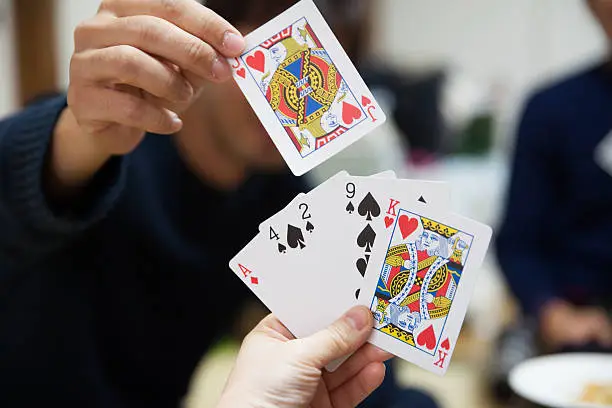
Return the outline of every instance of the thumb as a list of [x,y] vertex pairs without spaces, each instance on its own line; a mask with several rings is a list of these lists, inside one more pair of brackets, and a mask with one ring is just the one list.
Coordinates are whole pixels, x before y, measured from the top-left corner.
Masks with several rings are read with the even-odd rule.
[[367,340],[372,329],[373,321],[371,311],[366,307],[362,306],[358,306],[351,309],[339,319],[327,328],[309,337],[302,339],[303,354],[304,362],[314,366],[320,369],[337,359],[351,354],[360,348]]

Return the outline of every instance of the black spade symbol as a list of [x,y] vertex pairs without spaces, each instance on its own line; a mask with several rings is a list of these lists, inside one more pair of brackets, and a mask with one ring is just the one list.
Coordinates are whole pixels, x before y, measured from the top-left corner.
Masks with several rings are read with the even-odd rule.
[[357,239],[357,245],[360,247],[365,249],[365,252],[371,252],[373,246],[376,238],[376,233],[369,224],[362,230]]
[[287,234],[287,243],[291,248],[296,249],[299,245],[300,249],[305,249],[305,242],[303,234],[301,229],[292,225],[288,225]]
[[378,217],[381,212],[380,206],[374,198],[371,193],[368,192],[364,198],[359,205],[358,209],[359,215],[366,217],[366,220],[371,221],[373,217]]
[[308,223],[307,221],[306,227],[306,231],[310,233],[312,233],[312,232],[315,228],[313,224],[309,221]]
[[352,214],[353,213],[355,209],[352,203],[353,202],[349,202],[346,208],[346,211],[350,214]]

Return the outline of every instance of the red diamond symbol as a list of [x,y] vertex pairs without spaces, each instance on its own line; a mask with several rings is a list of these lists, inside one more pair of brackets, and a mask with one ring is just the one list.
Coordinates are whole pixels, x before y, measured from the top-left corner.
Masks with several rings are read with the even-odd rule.
[[251,277],[251,283],[255,285],[259,284],[258,283],[258,278],[256,277]]

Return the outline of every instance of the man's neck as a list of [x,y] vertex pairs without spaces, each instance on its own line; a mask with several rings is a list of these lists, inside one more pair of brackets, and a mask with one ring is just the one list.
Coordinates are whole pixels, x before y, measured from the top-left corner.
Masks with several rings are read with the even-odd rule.
[[182,130],[174,136],[174,140],[181,157],[191,171],[203,182],[214,188],[226,191],[236,189],[244,182],[248,175],[246,166],[226,152],[220,144],[209,125],[202,119],[202,115],[193,107],[182,115],[184,126]]

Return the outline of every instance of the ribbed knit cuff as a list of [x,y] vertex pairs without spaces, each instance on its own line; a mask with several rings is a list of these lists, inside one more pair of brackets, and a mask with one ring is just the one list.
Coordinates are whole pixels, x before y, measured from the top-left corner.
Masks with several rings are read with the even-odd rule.
[[65,234],[84,229],[105,216],[112,208],[123,190],[127,164],[123,158],[116,158],[109,161],[80,196],[75,201],[70,203],[70,208],[60,208],[52,207],[45,196],[43,188],[43,173],[47,154],[54,129],[61,113],[66,106],[66,97],[61,96],[30,107],[8,121],[0,136],[0,187],[6,196],[4,200],[11,212],[28,227],[44,234]]

